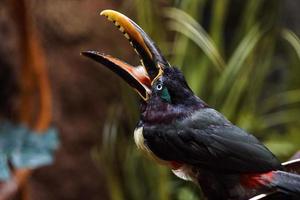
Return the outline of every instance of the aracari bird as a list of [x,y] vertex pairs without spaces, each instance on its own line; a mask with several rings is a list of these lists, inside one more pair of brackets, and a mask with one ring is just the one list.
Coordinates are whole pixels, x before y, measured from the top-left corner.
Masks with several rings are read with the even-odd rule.
[[[141,97],[140,119],[134,132],[134,139],[137,147],[160,163],[169,166],[178,177],[198,183],[208,200],[229,200],[260,199],[269,197],[273,199],[300,199],[300,176],[295,173],[288,172],[284,166],[278,160],[257,138],[231,123],[220,113],[211,107],[193,93],[180,70],[170,65],[158,48],[145,32],[133,21],[121,13],[111,10],[105,10],[100,13],[114,23],[129,41],[140,58],[141,66],[134,67],[114,57],[94,51],[86,51],[81,54],[102,64],[123,78]],[[299,166],[299,160],[295,163]]]

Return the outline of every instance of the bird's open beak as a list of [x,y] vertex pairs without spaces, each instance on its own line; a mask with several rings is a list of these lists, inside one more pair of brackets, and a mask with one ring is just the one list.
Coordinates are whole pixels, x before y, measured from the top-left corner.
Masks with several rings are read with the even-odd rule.
[[133,87],[145,101],[147,101],[151,92],[151,84],[156,78],[162,74],[164,66],[165,67],[170,65],[168,63],[162,55],[160,51],[146,33],[134,22],[130,19],[124,15],[118,12],[111,10],[105,10],[100,13],[114,23],[129,41],[132,46],[137,54],[140,56],[141,66],[135,67],[130,65],[125,62],[111,56],[107,55],[94,51],[88,51],[82,52],[82,55],[86,56],[102,64],[117,74],[126,81],[129,85]]

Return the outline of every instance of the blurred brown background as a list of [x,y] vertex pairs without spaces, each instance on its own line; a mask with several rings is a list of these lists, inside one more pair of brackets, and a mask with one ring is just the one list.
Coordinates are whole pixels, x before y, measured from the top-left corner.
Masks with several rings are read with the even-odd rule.
[[[53,123],[58,127],[61,140],[61,146],[56,155],[55,165],[36,170],[30,180],[31,199],[52,199],[108,199],[105,181],[102,174],[91,157],[91,150],[101,139],[102,126],[108,104],[112,101],[118,101],[118,88],[119,80],[106,70],[98,67],[91,67],[92,63],[79,55],[82,50],[95,49],[102,49],[109,50],[113,46],[120,46],[119,51],[126,47],[127,43],[99,14],[102,9],[109,8],[119,9],[122,5],[119,1],[88,0],[84,1],[60,0],[28,0],[27,2],[30,7],[32,17],[40,35],[45,52],[47,65],[53,93]],[[17,88],[15,81],[19,68],[18,41],[19,37],[9,9],[9,0],[0,1],[0,42],[1,65],[0,76],[4,84],[1,84],[1,102],[1,113],[5,113],[5,117],[14,117],[9,115],[14,115],[14,98],[12,94]],[[110,87],[107,87],[107,82],[111,82]],[[111,29],[108,35],[106,29]]]

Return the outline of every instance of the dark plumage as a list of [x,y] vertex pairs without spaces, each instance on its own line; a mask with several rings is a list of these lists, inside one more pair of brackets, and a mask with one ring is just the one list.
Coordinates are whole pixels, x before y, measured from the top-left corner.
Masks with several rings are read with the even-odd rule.
[[[195,173],[191,179],[198,181],[200,185],[204,185],[209,194],[205,194],[212,199],[217,199],[221,198],[226,199],[232,198],[236,195],[248,198],[249,192],[244,189],[232,195],[227,192],[228,188],[233,187],[240,187],[240,174],[251,174],[264,173],[275,170],[282,170],[283,168],[280,163],[270,151],[252,135],[228,121],[222,114],[211,108],[203,101],[194,94],[188,86],[181,72],[175,68],[168,68],[164,70],[164,74],[153,83],[152,90],[152,94],[149,100],[144,103],[139,126],[143,127],[144,145],[157,157],[165,161],[180,163],[185,166],[189,166]],[[168,90],[170,97],[170,102],[165,101],[161,96],[164,89]],[[157,88],[158,84],[162,85],[162,88]]]

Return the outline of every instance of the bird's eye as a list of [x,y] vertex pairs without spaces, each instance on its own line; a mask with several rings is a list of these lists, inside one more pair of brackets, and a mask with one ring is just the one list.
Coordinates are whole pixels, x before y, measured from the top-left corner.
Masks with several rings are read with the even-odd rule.
[[158,90],[162,90],[163,87],[161,83],[159,83],[158,85],[157,83],[156,89]]

